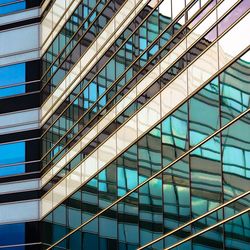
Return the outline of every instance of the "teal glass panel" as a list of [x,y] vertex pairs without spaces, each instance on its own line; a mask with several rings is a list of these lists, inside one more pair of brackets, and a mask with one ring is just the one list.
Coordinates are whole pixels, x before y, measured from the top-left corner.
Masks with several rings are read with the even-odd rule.
[[93,220],[84,227],[83,226],[82,233],[82,249],[87,250],[97,250],[101,249],[99,247],[98,226],[98,218],[96,218]]
[[79,249],[77,250],[83,249],[82,246],[82,235],[81,231],[77,231],[75,232],[67,238],[67,245],[69,249]]
[[[53,222],[52,229],[52,234],[51,239],[52,237],[52,242],[55,242],[61,239],[68,231],[66,225],[67,218],[66,208],[65,204],[62,204],[56,208],[52,213]],[[66,242],[64,241],[57,245],[61,247],[66,247]]]
[[[140,229],[140,245],[143,245],[157,238],[163,234],[163,224],[162,226],[163,219],[163,215],[162,192],[162,175],[160,174],[155,178],[151,180],[144,185],[139,189],[139,213],[140,223],[139,221]],[[162,243],[159,243],[159,249],[162,249],[163,247]]]
[[82,196],[82,223],[86,222],[89,219],[97,213],[99,212],[98,199],[98,178],[96,177],[94,178],[93,178],[85,185],[81,188]]
[[71,230],[76,228],[81,225],[81,191],[77,191],[77,192],[73,194],[67,203],[67,220],[68,226],[70,229]]
[[118,192],[118,196],[122,196],[126,194],[129,191],[134,188],[138,185],[138,180],[137,159],[137,146],[135,145],[130,148],[118,158],[117,158],[116,162],[117,166],[117,180]]
[[219,110],[219,91],[218,78],[216,78],[202,89],[193,97],[189,100],[189,114],[190,124],[189,122],[190,130],[190,145],[192,146],[196,145],[214,132],[220,127]]
[[[223,72],[220,76],[221,105],[221,119],[222,125],[225,125],[241,113],[245,111],[246,109],[250,107],[250,61],[249,56],[243,56]],[[250,55],[249,51],[246,55]]]
[[[190,220],[190,189],[189,178],[190,174],[189,169],[189,157],[185,157],[171,166],[163,172],[163,181],[164,219],[164,233],[168,233],[173,230],[184,224]],[[164,240],[165,247],[167,247],[174,243],[182,237],[186,236],[190,232],[190,228],[186,228],[181,232],[176,235],[169,236]]]
[[118,208],[118,242],[119,240],[118,250],[136,250],[139,245],[139,226],[138,205],[138,193],[133,193],[132,195],[128,196],[120,202],[119,201]]
[[98,176],[99,194],[99,207],[101,208],[105,208],[111,204],[116,200],[117,196],[117,189],[116,170],[116,164],[114,163],[112,164],[111,164],[106,168],[100,172]]
[[231,220],[224,225],[225,245],[225,249],[249,249],[250,235],[250,212],[248,212],[236,218],[232,220]]
[[139,178],[139,183],[143,182],[146,178],[147,179],[155,173],[159,171],[160,170],[162,165],[161,162],[161,127],[160,125],[158,126],[152,130],[140,140],[139,140],[137,144],[138,146],[138,156]]
[[99,218],[99,240],[100,248],[98,249],[109,250],[116,250],[117,248],[117,234],[118,230],[117,217],[117,206],[113,206],[112,208],[102,214]]
[[222,141],[223,163],[223,173],[224,195],[224,200],[226,201],[230,200],[236,196],[241,194],[249,190],[250,176],[250,115],[249,113],[235,123],[230,126],[222,132]]
[[196,237],[192,239],[192,249],[195,250],[219,250],[223,249],[223,228],[224,227],[220,226],[214,229]]
[[215,136],[190,153],[190,160],[191,182],[191,195],[192,213],[192,217],[194,218],[203,214],[207,212],[222,203],[222,174],[221,159],[220,138],[219,136]]
[[167,165],[181,155],[187,150],[188,150],[188,117],[187,104],[185,104],[182,106],[176,111],[171,115],[164,120],[162,122],[162,142],[163,166]]

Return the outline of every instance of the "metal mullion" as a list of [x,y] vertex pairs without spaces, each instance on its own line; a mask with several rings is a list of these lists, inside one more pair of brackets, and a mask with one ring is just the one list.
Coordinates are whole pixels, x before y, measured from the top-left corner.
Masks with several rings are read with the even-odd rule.
[[[76,99],[76,98],[80,96],[84,90],[85,89],[86,89],[87,86],[86,86],[80,91],[82,92],[78,93],[71,103],[68,105],[67,106],[62,112],[65,112],[68,107],[72,104],[73,104],[73,103]],[[50,127],[59,119],[61,115],[60,113],[60,115],[57,119],[56,117],[56,120],[52,122],[52,125],[50,125]],[[42,136],[47,132],[49,128],[42,134]],[[51,114],[50,118],[46,119],[49,120],[52,116]],[[69,97],[71,93],[70,93],[68,97],[67,98]],[[96,77],[92,78],[92,81],[94,78]],[[129,26],[131,24],[130,22]],[[152,0],[147,0],[150,1]],[[111,60],[113,57],[112,55],[112,57]],[[123,42],[122,44],[124,44]],[[102,67],[101,69],[103,69]]]
[[[127,194],[121,197],[116,201],[112,204],[98,213],[87,221],[79,226],[63,237],[55,243],[48,248],[48,250],[51,249],[69,236],[80,229],[84,226],[86,225],[114,206],[134,192],[135,192],[141,187],[159,175],[172,166],[177,162],[181,160],[192,152],[199,147],[215,136],[222,131],[227,128],[231,125],[250,112],[250,108],[235,118],[230,122],[223,127],[216,131],[211,135],[207,138],[192,148],[179,157],[169,164],[164,167],[159,171],[153,175],[133,189],[126,193]],[[94,176],[98,175],[97,174],[96,172]],[[46,215],[41,218],[42,220]]]
[[[103,111],[104,108],[110,104],[110,102],[114,100],[120,93],[120,92],[124,90],[130,82],[129,82],[121,88],[115,95],[116,96],[112,97],[103,108],[103,109],[98,112],[95,117],[92,118],[92,120],[90,120],[88,124],[99,114]],[[186,26],[184,26],[182,30],[181,28],[180,31],[173,37],[169,40],[167,44],[158,51],[157,54],[152,57],[148,63],[144,67],[150,63],[166,46],[170,44],[174,39]],[[129,69],[129,67],[123,74],[119,79],[116,80],[110,88],[114,86],[117,82],[117,81],[121,80],[120,78],[121,78],[126,74]],[[144,68],[142,68],[130,81],[134,80]],[[141,56],[149,49],[153,46],[153,43],[149,46],[150,47],[145,49],[145,50]],[[96,104],[102,97],[107,94],[106,91],[103,95],[103,96],[99,97],[98,100],[93,104]],[[84,112],[86,113],[82,115],[74,125],[76,125],[84,115],[88,112]],[[136,61],[141,57],[138,57],[130,66],[130,67],[136,63]],[[56,143],[59,143],[67,134],[66,132],[66,134]],[[43,134],[42,136],[50,129],[49,127]],[[161,35],[161,34],[156,38],[157,40]],[[75,97],[77,98],[81,93],[80,93]],[[171,25],[166,26],[169,28]],[[73,103],[75,100],[75,99],[71,102]],[[70,130],[74,127],[72,127],[68,130]],[[51,151],[53,148],[50,149],[50,150]],[[165,32],[166,30],[162,31]],[[195,16],[191,17],[194,18],[194,17]],[[156,42],[155,40],[154,44]],[[90,107],[93,108],[93,107],[94,106]],[[84,129],[86,127],[85,125]],[[46,155],[48,153],[47,151]],[[171,24],[173,23],[172,21]],[[140,79],[141,80],[144,78]],[[90,108],[88,111],[89,112]],[[181,40],[183,40],[182,38]],[[81,132],[80,130],[79,132]]]
[[[48,131],[56,122],[57,121],[62,117],[62,113],[66,111],[73,103],[83,92],[89,85],[89,83],[90,83],[96,78],[98,73],[107,65],[105,64],[99,71],[88,83],[77,95],[71,102],[62,112],[59,117],[55,120],[53,122],[50,126],[50,127],[46,129],[46,131],[40,136],[43,137],[47,132],[48,134]],[[97,104],[97,103],[103,96],[107,94],[107,91],[103,93],[101,97],[99,97],[97,101],[94,102],[92,106],[88,109],[86,111],[74,124],[74,126],[72,126],[64,136],[69,133],[70,130],[78,123],[81,118],[83,118],[90,109],[94,109],[94,105]],[[127,42],[130,37],[119,47],[119,49]],[[109,60],[107,63],[113,59],[117,52],[115,52],[115,54]],[[113,84],[113,85],[109,87],[112,87],[116,84]],[[134,33],[130,34],[133,35]],[[51,147],[50,152],[52,149]],[[140,27],[139,25],[138,29]],[[59,142],[58,140],[57,144]],[[148,16],[145,18],[146,19]],[[61,140],[63,137],[60,139]],[[114,83],[116,83],[115,81]]]
[[24,85],[26,85],[39,82],[41,80],[37,79],[39,80],[34,80],[25,82],[17,83],[13,84],[5,85],[0,86],[0,91],[2,89],[14,87]]
[[138,250],[142,250],[154,244],[159,241],[164,239],[169,236],[181,230],[197,221],[198,221],[219,210],[241,199],[250,194],[250,191],[248,191],[244,193],[224,203],[223,203],[220,205],[199,216],[192,220],[191,220],[183,225],[171,231],[148,243],[137,249]]
[[27,164],[31,164],[40,162],[40,160],[35,160],[31,161],[27,161],[14,163],[8,164],[0,165],[0,168],[9,167],[18,165]]
[[[166,70],[158,77],[159,79],[165,72],[166,74]],[[182,58],[180,57],[182,56],[186,53],[184,53],[178,58]],[[209,48],[210,47],[206,48],[206,50],[203,51],[203,52],[207,50]],[[204,32],[205,35],[208,31],[205,31],[207,32]],[[152,85],[147,88],[148,90]],[[64,155],[68,153],[66,151],[66,153]],[[175,45],[178,46],[178,45],[179,44]],[[171,64],[174,65],[174,64],[175,63]],[[154,80],[157,81],[157,80],[158,79]],[[104,130],[103,128],[102,132]],[[76,137],[78,135],[77,133]],[[51,162],[53,160],[52,158]],[[48,172],[47,170],[46,174]],[[179,74],[181,73],[180,71]],[[137,110],[136,113],[138,112]],[[195,44],[194,42],[193,44]],[[174,80],[173,78],[172,80]]]
[[[211,47],[222,37],[231,29],[245,17],[250,11],[249,9],[244,15],[243,14],[239,20],[225,30],[221,35],[221,36],[216,39],[215,40],[213,43],[211,43],[209,47],[204,51],[203,52],[200,56],[203,54]],[[52,190],[53,190],[55,186],[56,186],[72,172],[75,170],[73,168],[68,174],[64,176],[64,178],[59,181],[48,193]],[[147,131],[143,133],[140,138],[137,138],[134,142],[138,141],[141,137],[147,133]],[[145,108],[142,106],[132,117],[136,114],[142,109]],[[185,103],[185,100],[187,100],[188,97],[187,96],[181,103],[181,104]],[[103,168],[98,170],[97,173],[101,171],[101,170],[105,168],[105,167]],[[178,75],[172,80],[173,82],[178,76]],[[80,162],[76,167],[80,165],[82,163]],[[115,160],[113,159],[118,157],[117,156],[111,160],[109,162],[113,160]],[[110,138],[107,138],[104,142],[108,140]],[[249,47],[249,45],[247,48],[248,51]],[[164,88],[160,91],[162,92]],[[158,92],[155,96],[159,94]],[[98,149],[101,145],[97,147]],[[204,86],[203,84],[200,86]],[[104,164],[107,166],[108,162],[107,164]],[[193,61],[195,61],[198,59],[196,58],[197,59]],[[199,86],[198,91],[200,88]],[[246,51],[246,50],[247,49],[243,50]],[[162,121],[162,119],[159,120]],[[112,136],[114,134],[113,132]],[[180,103],[178,106],[179,107]],[[123,152],[125,149],[122,151]],[[218,72],[220,72],[219,70]],[[165,87],[167,87],[166,85]],[[157,124],[159,124],[158,122]],[[230,66],[230,63],[229,64]]]
[[[234,60],[233,60],[228,63],[220,70],[215,74],[208,79],[208,80],[195,90],[192,94],[188,96],[171,111],[162,118],[159,121],[155,126],[159,125],[162,121],[172,113],[178,109],[179,107],[185,103],[192,97],[201,89],[209,83],[213,78],[217,76],[226,69],[232,64],[239,59],[239,57],[246,53],[250,48],[250,44],[249,46],[235,57]],[[215,132],[203,141],[198,144],[191,149],[190,148],[190,152],[187,152],[179,158],[181,159],[185,157],[186,155],[199,146],[205,141],[205,142],[221,131],[226,128],[234,122],[239,118],[240,118],[246,114],[250,111],[250,108],[244,112],[227,124],[222,128],[221,128]],[[97,175],[99,173],[108,166],[107,165],[106,163],[105,166],[101,169],[98,170],[93,176]],[[135,142],[139,141],[146,133],[147,135],[147,131],[134,141]],[[119,155],[126,151],[130,146],[129,146],[125,148]],[[175,161],[169,164],[171,166],[178,160],[175,160]],[[83,186],[85,184],[81,184],[79,188]],[[64,199],[64,200],[68,198],[69,196]],[[167,169],[167,167],[163,168],[166,169]],[[42,196],[44,197],[46,194]],[[160,171],[158,174],[161,173]],[[154,176],[151,177],[154,178]],[[73,171],[72,169],[71,172]],[[164,171],[163,169],[162,172]],[[69,172],[68,175],[70,174]]]
[[[72,35],[70,39],[67,43],[61,50],[58,54],[55,59],[42,75],[40,80],[43,79],[48,72],[53,66],[57,59],[58,59],[65,49],[77,34],[82,27],[86,22],[86,21],[93,13],[96,9],[97,5],[99,5],[99,3],[103,0],[98,0],[97,4],[83,21],[79,27],[78,28],[76,32]],[[58,35],[53,39],[49,47],[53,44],[53,43],[58,36]],[[43,58],[48,52],[49,48],[44,53],[42,57],[43,60]],[[67,21],[65,23],[63,27],[67,24],[69,20],[72,16],[72,14]],[[82,5],[82,1],[76,8],[74,11],[78,8],[81,3]],[[62,30],[63,29],[61,29],[58,34],[59,34]],[[104,6],[105,8],[105,5]]]
[[[86,30],[81,37],[73,47],[74,48],[70,51],[72,52],[76,47],[89,31],[93,26],[94,24],[106,8],[113,0],[108,0],[108,1],[106,4],[95,18],[91,23],[91,24]],[[43,86],[42,85],[41,92],[45,87],[46,86],[51,84],[47,83],[53,78],[60,68],[65,61],[66,63],[66,61],[71,54],[68,54],[64,60],[60,63],[55,72],[52,73],[52,74]],[[85,55],[86,51],[85,51],[71,68],[64,77],[50,94],[49,97],[48,95],[44,101],[44,102],[51,96],[58,87],[65,77],[67,77],[71,71],[73,66],[77,64],[83,55]],[[100,33],[99,33],[93,41],[89,44],[88,48],[95,42]],[[104,29],[109,24],[112,19],[111,18],[103,28]],[[125,0],[121,7],[122,9],[122,6],[129,0]],[[44,77],[42,77],[41,80],[42,81]],[[116,13],[115,11],[114,15]]]
[[248,208],[244,210],[226,219],[220,221],[220,222],[213,225],[204,229],[197,233],[190,236],[185,239],[180,241],[173,245],[168,248],[163,249],[166,250],[172,249],[192,239],[198,236],[215,228],[221,225],[223,225],[227,222],[236,218],[250,211],[250,208]]

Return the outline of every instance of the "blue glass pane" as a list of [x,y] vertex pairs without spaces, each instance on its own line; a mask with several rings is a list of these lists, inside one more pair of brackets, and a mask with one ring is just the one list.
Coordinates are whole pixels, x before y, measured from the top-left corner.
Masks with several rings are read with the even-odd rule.
[[23,0],[23,2],[19,2],[12,4],[1,6],[0,7],[0,15],[7,14],[13,12],[14,12],[25,9],[26,8],[26,4]]
[[25,93],[25,85],[18,85],[20,86],[15,86],[7,88],[0,89],[0,97],[6,97],[19,94],[24,93]]
[[1,165],[6,164],[11,164],[25,161],[25,142],[16,142],[18,143],[14,143],[8,144],[0,145],[0,163]]
[[[25,82],[25,63],[21,63],[23,64],[18,64],[2,67],[0,67],[0,86],[6,86],[11,84],[15,84]],[[0,9],[1,11],[1,7]]]
[[0,245],[8,245],[21,244],[25,243],[25,224],[23,223],[21,224],[16,224],[4,225],[0,225]]
[[24,173],[25,171],[25,165],[23,164],[19,165],[11,166],[1,167],[0,168],[0,175],[1,177],[11,175]]

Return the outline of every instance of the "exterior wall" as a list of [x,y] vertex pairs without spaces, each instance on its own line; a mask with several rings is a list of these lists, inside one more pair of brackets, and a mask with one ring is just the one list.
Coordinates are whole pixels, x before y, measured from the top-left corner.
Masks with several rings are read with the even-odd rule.
[[[67,37],[63,28],[57,32],[53,41],[42,53],[43,70],[42,83],[41,128],[42,157],[41,162],[42,175],[41,180],[42,195],[41,200],[42,238],[44,249],[175,249],[199,249],[203,247],[225,249],[239,245],[241,250],[247,247],[249,223],[243,225],[242,220],[249,221],[248,153],[249,127],[249,52],[250,38],[245,29],[250,20],[248,1],[154,1],[127,1],[120,5],[120,1],[101,1],[92,6],[88,1],[82,1],[62,27],[72,27]],[[232,226],[245,229],[245,233],[233,230]]]
[[0,0],[0,249],[85,249],[97,250],[114,249],[248,249],[250,230],[250,190],[249,186],[250,138],[250,79],[250,37],[247,29],[250,22],[250,0],[53,0],[49,1]]
[[40,87],[40,50],[39,25],[40,19],[39,7],[40,1],[13,1],[5,0],[0,2],[0,249],[27,249],[31,250],[40,248],[39,223],[40,216],[39,211],[40,185],[39,181],[40,173],[40,149],[39,140],[40,132],[39,115],[40,95],[39,91]]

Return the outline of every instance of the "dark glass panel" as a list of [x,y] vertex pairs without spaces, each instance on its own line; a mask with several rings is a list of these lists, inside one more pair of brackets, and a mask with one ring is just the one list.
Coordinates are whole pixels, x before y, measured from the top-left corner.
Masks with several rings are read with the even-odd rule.
[[250,212],[248,212],[236,218],[232,220],[231,220],[224,225],[225,245],[225,249],[228,250],[249,249],[250,235]]
[[220,127],[219,110],[219,92],[218,79],[216,78],[208,84],[194,96],[190,99],[189,104],[189,114],[190,124],[189,122],[190,130],[190,146],[196,145],[214,132]]
[[176,111],[162,122],[162,146],[163,162],[163,166],[167,165],[181,155],[187,150],[188,150],[188,117],[187,104],[185,104],[182,106]]
[[159,171],[160,170],[162,165],[161,160],[161,126],[159,125],[147,134],[137,143],[138,147],[138,151],[139,183],[140,183],[147,179],[155,173]]
[[[189,168],[189,159],[190,158],[186,157],[176,163],[163,172],[163,186],[164,208],[164,233],[167,233],[182,225],[190,220],[190,199]],[[167,247],[174,243],[181,238],[190,233],[190,228],[186,228],[174,235],[169,236],[165,240],[165,247]]]
[[250,115],[249,113],[243,117],[235,123],[227,128],[222,133],[223,170],[224,197],[224,200],[227,201],[249,190],[250,172],[250,135]]
[[99,247],[98,226],[98,218],[95,219],[89,223],[84,227],[82,229],[82,248],[80,249],[89,250],[97,250],[101,249]]
[[120,202],[119,201],[118,208],[118,238],[119,242],[118,249],[121,250],[136,250],[139,245],[139,226],[138,205],[138,193],[134,193],[129,196],[128,196]]
[[191,151],[190,158],[191,184],[191,195],[192,213],[192,217],[194,218],[203,214],[207,212],[217,206],[221,204],[223,200],[222,189],[222,177],[221,158],[220,137],[215,136],[199,147],[192,152]]
[[117,167],[117,180],[118,192],[118,196],[122,196],[126,194],[129,191],[134,188],[138,185],[138,180],[137,159],[137,147],[135,144],[119,157],[118,157],[116,161]]
[[[139,189],[139,215],[140,223],[139,221],[140,229],[140,244],[141,246],[157,238],[163,234],[163,210],[162,187],[162,174],[153,179],[148,182]],[[164,244],[160,243],[159,242],[158,247],[162,249]]]

